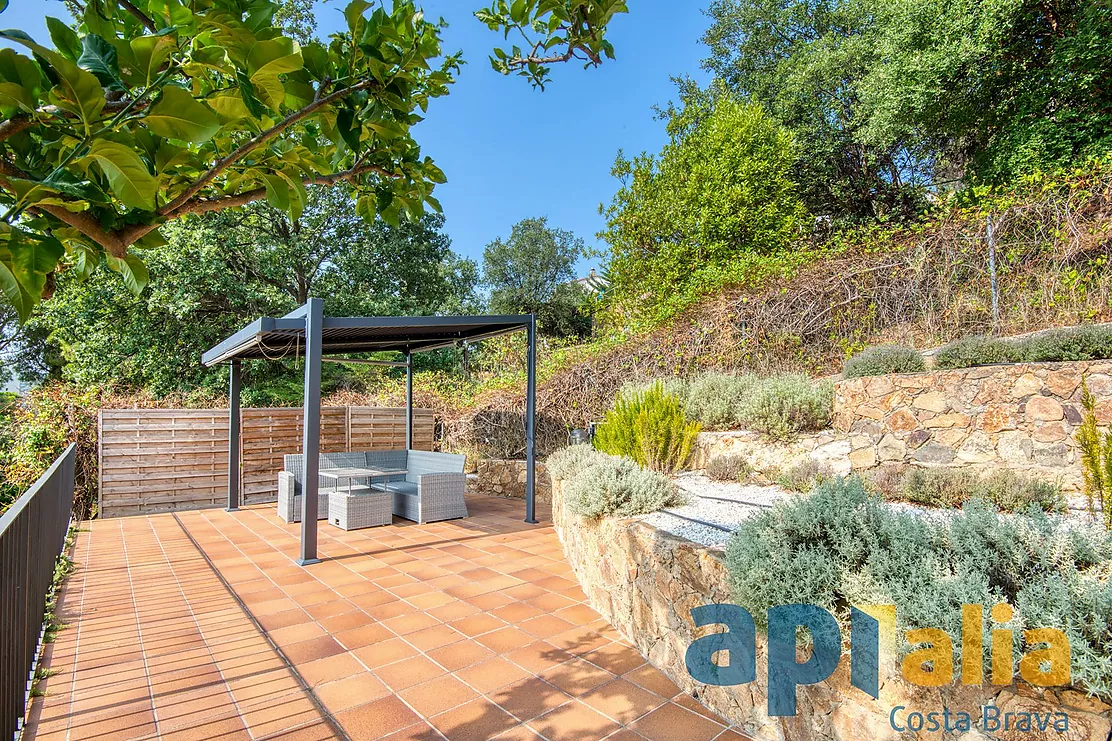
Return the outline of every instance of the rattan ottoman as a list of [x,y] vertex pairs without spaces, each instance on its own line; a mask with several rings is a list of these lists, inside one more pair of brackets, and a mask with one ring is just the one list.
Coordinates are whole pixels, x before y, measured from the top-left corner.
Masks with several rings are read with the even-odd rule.
[[328,494],[328,523],[347,531],[392,524],[393,497],[390,493],[380,492],[371,492],[349,493],[345,490],[334,490]]

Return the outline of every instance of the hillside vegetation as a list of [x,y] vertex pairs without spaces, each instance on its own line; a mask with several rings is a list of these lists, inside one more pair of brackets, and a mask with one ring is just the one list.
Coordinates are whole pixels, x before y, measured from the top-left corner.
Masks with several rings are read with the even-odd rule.
[[[597,338],[586,344],[542,352],[538,396],[539,446],[546,452],[565,443],[567,430],[600,419],[623,383],[660,376],[687,376],[709,369],[758,372],[799,371],[821,376],[838,372],[845,358],[870,344],[895,343],[926,348],[971,334],[1014,334],[1051,327],[1112,320],[1112,278],[1108,266],[1112,244],[1112,166],[1098,162],[1090,167],[1056,178],[1030,177],[1017,190],[982,196],[974,206],[951,205],[914,226],[860,229],[827,241],[801,240],[791,262],[742,258],[741,280],[701,300],[672,319],[639,332],[623,326],[620,313],[603,314]],[[447,445],[488,455],[518,455],[523,449],[524,347],[509,339],[488,360],[486,377],[465,385],[440,374],[423,374],[417,383],[421,402],[437,409],[445,419]],[[993,325],[986,226],[990,217],[995,241],[1000,303],[998,325]],[[398,388],[387,385],[373,396],[397,399]]]

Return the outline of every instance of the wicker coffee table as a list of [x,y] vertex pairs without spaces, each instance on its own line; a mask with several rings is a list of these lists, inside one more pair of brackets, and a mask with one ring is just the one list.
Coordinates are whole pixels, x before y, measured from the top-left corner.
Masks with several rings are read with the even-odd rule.
[[328,523],[347,531],[392,524],[393,497],[391,493],[368,490],[352,491],[352,481],[358,479],[372,479],[376,477],[404,474],[405,470],[384,470],[367,468],[345,467],[319,471],[321,476],[337,480],[347,479],[348,484],[346,489],[337,488],[328,494]]

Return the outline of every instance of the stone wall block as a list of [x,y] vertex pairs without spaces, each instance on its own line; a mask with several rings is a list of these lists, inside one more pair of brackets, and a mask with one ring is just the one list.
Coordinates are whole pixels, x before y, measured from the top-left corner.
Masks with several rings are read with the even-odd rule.
[[1064,415],[1064,410],[1062,404],[1055,399],[1049,396],[1032,396],[1027,402],[1024,410],[1026,418],[1030,420],[1041,421],[1057,421],[1063,419]]
[[915,414],[907,409],[901,409],[894,412],[886,418],[885,425],[888,429],[894,432],[909,432],[919,427],[919,422]]
[[912,456],[913,460],[919,463],[930,465],[946,465],[952,463],[955,457],[954,450],[948,446],[935,442],[930,442],[915,450]]
[[1048,371],[1044,380],[1045,387],[1054,395],[1064,400],[1070,399],[1081,384],[1082,375],[1079,370],[1072,368]]
[[1027,465],[1032,462],[1033,440],[1021,431],[1008,431],[1000,434],[997,441],[997,452],[1000,459],[1004,462],[1019,465]]
[[1112,375],[1105,373],[1094,373],[1086,376],[1085,381],[1090,392],[1097,398],[1112,396]]
[[957,451],[957,460],[963,463],[978,464],[987,463],[995,459],[996,450],[992,438],[984,432],[973,432],[965,441]]
[[1043,382],[1033,373],[1026,373],[1014,381],[1010,394],[1013,399],[1022,399],[1040,392],[1043,386]]
[[950,412],[952,413],[940,414],[928,420],[923,422],[923,427],[930,429],[939,428],[969,428],[971,420],[969,415],[959,412]]
[[941,413],[950,409],[950,401],[945,394],[939,391],[929,391],[918,396],[911,402],[914,408],[936,413]]

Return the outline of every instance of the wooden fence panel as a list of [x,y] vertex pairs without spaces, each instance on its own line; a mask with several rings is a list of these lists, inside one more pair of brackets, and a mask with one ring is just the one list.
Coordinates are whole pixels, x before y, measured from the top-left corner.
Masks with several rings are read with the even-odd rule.
[[98,510],[102,517],[217,506],[227,500],[228,410],[191,410],[113,409],[100,411],[99,479]]
[[[104,517],[224,505],[227,498],[228,410],[169,410],[131,409],[102,411],[100,416],[99,457],[100,481],[100,516]],[[284,454],[301,452],[302,410],[293,408],[241,409],[241,501],[247,504],[277,500],[277,473],[282,469]],[[366,407],[323,407],[321,425],[321,451],[334,452],[403,448],[405,438],[405,409]],[[430,409],[414,409],[414,448],[433,450],[435,417]]]
[[[242,409],[242,493],[244,503],[277,501],[277,474],[283,467],[284,454],[297,453],[301,451],[303,410],[294,408]],[[321,411],[321,452],[342,452],[348,450],[346,428],[346,407],[323,407]]]
[[[405,448],[405,424],[404,409],[376,407],[349,407],[349,430],[350,450],[359,451],[395,449]],[[427,409],[415,409],[413,416],[413,441],[414,449],[423,450],[432,450],[434,439],[434,416],[432,411]]]

